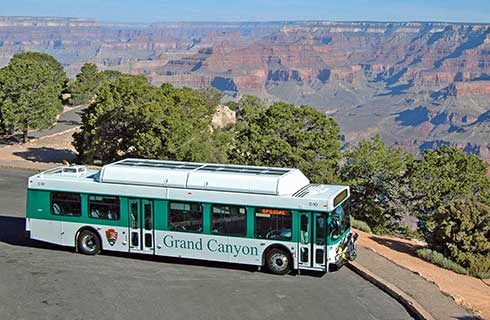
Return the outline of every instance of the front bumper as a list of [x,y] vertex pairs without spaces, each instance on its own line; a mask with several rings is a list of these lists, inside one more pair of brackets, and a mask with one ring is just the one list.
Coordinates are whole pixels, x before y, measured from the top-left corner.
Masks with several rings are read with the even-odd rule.
[[357,246],[356,242],[358,237],[358,233],[352,233],[352,232],[347,236],[347,240],[345,245],[343,248],[343,253],[342,258],[343,260],[352,261],[356,259],[357,255]]
[[335,262],[331,264],[334,269],[339,269],[348,261],[352,261],[356,259],[357,255],[357,246],[356,242],[358,237],[358,233],[349,233],[339,246],[337,250]]

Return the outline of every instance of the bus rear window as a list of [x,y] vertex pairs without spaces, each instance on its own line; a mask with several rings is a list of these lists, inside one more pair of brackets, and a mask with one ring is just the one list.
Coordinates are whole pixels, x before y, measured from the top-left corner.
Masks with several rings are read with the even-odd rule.
[[279,240],[291,240],[292,234],[292,218],[290,210],[278,209],[261,208],[255,210],[255,237],[258,238],[270,239]]
[[74,216],[81,216],[81,198],[80,194],[63,192],[51,192],[51,213],[55,215]]

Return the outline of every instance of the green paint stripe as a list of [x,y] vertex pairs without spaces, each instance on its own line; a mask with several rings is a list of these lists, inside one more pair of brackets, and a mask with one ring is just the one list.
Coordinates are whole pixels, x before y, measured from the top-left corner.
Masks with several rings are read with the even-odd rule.
[[[128,227],[129,223],[128,219],[129,215],[128,197],[120,197],[120,220],[116,221],[112,220],[95,219],[88,216],[88,193],[81,193],[82,201],[82,214],[80,217],[68,216],[60,216],[51,214],[50,201],[50,191],[46,190],[28,189],[27,196],[27,211],[26,216],[30,218],[59,221],[74,222],[90,225],[95,224],[111,226]],[[154,199],[154,222],[155,230],[162,231],[168,230],[168,200],[164,199]],[[254,231],[255,229],[255,208],[247,206],[247,226],[246,238],[255,239]],[[204,232],[201,234],[211,234],[211,203],[203,203],[204,207]],[[293,210],[292,229],[292,237],[291,242],[297,242],[299,237],[298,232],[300,226],[299,215],[301,211]],[[351,229],[347,229],[339,239],[327,239],[327,244],[334,244],[339,242]],[[324,212],[316,212],[318,213],[325,214]],[[112,194],[103,194],[107,196]],[[313,211],[308,212],[315,213]]]

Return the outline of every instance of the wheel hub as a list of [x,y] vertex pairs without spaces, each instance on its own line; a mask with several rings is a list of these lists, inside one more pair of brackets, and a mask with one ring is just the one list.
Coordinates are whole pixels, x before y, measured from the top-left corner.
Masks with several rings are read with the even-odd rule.
[[288,257],[285,255],[281,253],[275,253],[271,258],[271,268],[275,270],[276,271],[281,272],[287,269],[288,265]]
[[82,246],[83,246],[85,250],[89,251],[93,251],[96,249],[95,238],[94,240],[93,236],[87,235],[83,238],[82,242]]

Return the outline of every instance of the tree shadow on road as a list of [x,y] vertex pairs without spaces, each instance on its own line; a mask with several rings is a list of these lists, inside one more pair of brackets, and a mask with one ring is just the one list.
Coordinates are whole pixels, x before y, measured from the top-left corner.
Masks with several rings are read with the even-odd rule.
[[61,163],[64,159],[70,162],[76,158],[76,153],[70,150],[66,149],[57,149],[46,147],[41,147],[37,148],[33,147],[29,147],[26,151],[21,151],[12,153],[17,156],[21,157],[26,160],[38,162],[57,162]]
[[406,242],[388,238],[380,237],[373,235],[369,237],[374,241],[395,251],[408,254],[415,257],[418,257],[415,252],[418,249],[423,248],[423,246],[409,243]]

